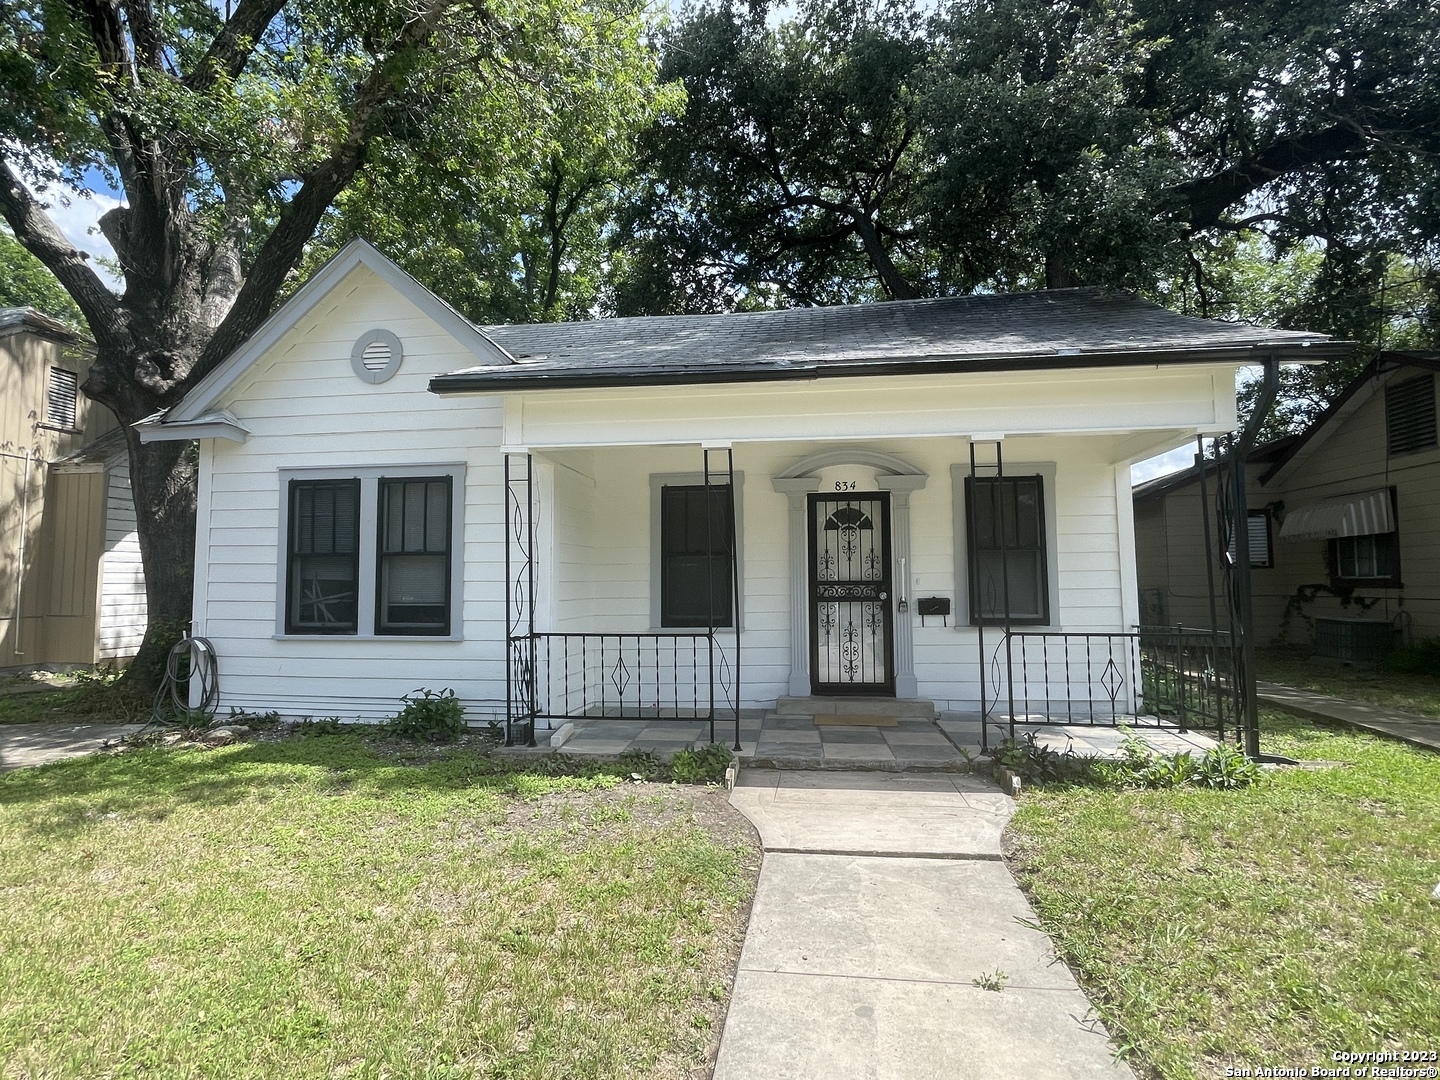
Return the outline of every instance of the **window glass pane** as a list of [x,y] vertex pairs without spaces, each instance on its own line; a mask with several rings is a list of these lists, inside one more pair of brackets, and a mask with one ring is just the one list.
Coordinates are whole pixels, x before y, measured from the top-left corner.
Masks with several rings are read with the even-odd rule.
[[445,556],[426,556],[387,557],[381,568],[381,589],[384,614],[383,625],[390,628],[431,628],[444,625],[446,613],[446,591],[447,561]]
[[1354,537],[1340,537],[1335,542],[1336,565],[1335,574],[1341,578],[1360,580],[1374,580],[1392,578],[1395,574],[1395,533],[1388,533]]
[[407,552],[423,552],[425,548],[425,496],[426,484],[422,482],[410,482],[403,485],[404,515],[404,533],[403,550]]
[[425,551],[435,553],[443,552],[448,549],[449,517],[449,500],[448,485],[438,482],[433,482],[427,485],[426,510],[426,538]]

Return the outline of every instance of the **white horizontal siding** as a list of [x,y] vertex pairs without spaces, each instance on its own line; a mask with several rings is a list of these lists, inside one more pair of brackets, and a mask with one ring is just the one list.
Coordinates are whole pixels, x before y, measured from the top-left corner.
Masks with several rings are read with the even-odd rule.
[[143,638],[147,620],[147,609],[144,578],[133,499],[130,485],[128,461],[121,459],[107,469],[105,534],[101,565],[100,615],[98,629],[97,656],[102,662],[126,660],[135,655]]

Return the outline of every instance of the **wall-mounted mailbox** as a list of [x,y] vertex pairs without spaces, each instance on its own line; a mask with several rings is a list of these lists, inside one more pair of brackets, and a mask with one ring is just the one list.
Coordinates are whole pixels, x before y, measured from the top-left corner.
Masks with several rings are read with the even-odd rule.
[[951,612],[951,601],[949,597],[921,597],[916,599],[917,611],[921,617],[922,627],[927,616],[940,617],[944,620],[944,625],[948,625],[948,617]]

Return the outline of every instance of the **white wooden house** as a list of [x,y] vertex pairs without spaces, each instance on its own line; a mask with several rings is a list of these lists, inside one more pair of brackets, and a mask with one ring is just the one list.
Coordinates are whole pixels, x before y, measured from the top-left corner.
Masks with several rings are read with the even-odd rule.
[[[473,719],[528,713],[704,714],[712,658],[725,702],[756,710],[787,696],[862,694],[926,700],[942,710],[975,710],[982,696],[980,635],[998,640],[1004,623],[1049,649],[1047,635],[1126,635],[1139,620],[1129,464],[1235,422],[1235,368],[1264,359],[1320,360],[1335,349],[1324,337],[1184,318],[1131,296],[1080,289],[743,314],[481,327],[470,323],[364,242],[354,241],[315,275],[250,340],[171,411],[142,425],[144,439],[199,439],[201,462],[193,629],[216,646],[224,705],[296,715],[384,718],[416,688],[454,688]],[[1096,697],[1103,665],[1086,670],[1075,655],[1047,667],[1042,690],[1078,701]]]

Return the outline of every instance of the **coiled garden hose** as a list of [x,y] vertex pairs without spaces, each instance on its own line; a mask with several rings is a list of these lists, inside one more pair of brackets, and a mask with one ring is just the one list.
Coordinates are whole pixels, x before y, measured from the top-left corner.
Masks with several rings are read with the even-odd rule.
[[[165,673],[155,697],[150,720],[148,726],[182,724],[193,727],[208,724],[213,718],[219,702],[218,670],[215,649],[207,638],[197,636],[182,638],[168,653]],[[199,690],[199,703],[191,706],[191,688],[198,680]]]

